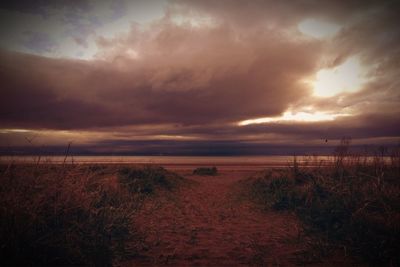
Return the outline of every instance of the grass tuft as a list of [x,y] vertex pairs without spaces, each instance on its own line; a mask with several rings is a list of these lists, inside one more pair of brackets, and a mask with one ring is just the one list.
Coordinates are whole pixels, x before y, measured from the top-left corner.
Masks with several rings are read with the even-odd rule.
[[0,237],[1,241],[0,254],[0,266],[17,265],[74,265],[107,266],[114,265],[138,254],[142,239],[133,227],[133,216],[140,207],[143,197],[152,192],[159,186],[170,188],[178,178],[174,175],[161,168],[146,167],[142,168],[121,168],[96,165],[92,166],[64,165],[49,164],[51,165],[22,165],[0,166],[0,204]]
[[342,247],[349,251],[355,256],[361,258],[371,265],[377,265],[400,266],[400,242],[400,204],[399,155],[397,150],[392,152],[390,159],[383,153],[372,157],[349,154],[348,143],[344,142],[339,146],[332,165],[303,168],[294,161],[293,166],[286,170],[269,171],[253,179],[250,185],[251,196],[267,209],[284,210],[294,211],[303,222],[307,232],[315,236],[319,236],[330,242],[333,247]]

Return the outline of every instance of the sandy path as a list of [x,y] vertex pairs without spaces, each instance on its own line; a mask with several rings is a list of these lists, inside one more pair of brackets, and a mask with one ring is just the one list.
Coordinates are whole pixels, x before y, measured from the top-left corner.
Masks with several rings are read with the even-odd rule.
[[251,173],[243,171],[226,171],[214,177],[187,175],[188,172],[179,171],[187,178],[196,182],[193,186],[185,187],[171,196],[161,197],[148,201],[136,219],[138,230],[147,236],[146,243],[148,247],[141,253],[146,256],[146,260],[131,262],[140,265],[202,266],[273,265],[294,265],[298,254],[302,249],[299,239],[299,223],[293,215],[282,213],[264,213],[256,209],[248,202],[235,200],[232,194],[234,185],[240,179],[247,177]]

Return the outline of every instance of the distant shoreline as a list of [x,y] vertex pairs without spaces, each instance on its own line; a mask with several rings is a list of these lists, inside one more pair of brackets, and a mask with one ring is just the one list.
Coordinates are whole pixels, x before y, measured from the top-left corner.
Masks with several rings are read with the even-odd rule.
[[[294,160],[294,156],[230,156],[226,157],[186,156],[66,156],[0,156],[0,164],[51,164],[64,164],[71,165],[69,164],[89,165],[93,164],[110,165],[154,165],[163,166],[167,168],[176,170],[181,169],[190,169],[202,166],[215,166],[222,170],[255,170],[269,168],[287,168],[293,166]],[[301,167],[310,168],[331,166],[334,161],[334,156],[296,156],[296,161]],[[369,162],[373,162],[374,157],[370,156],[363,156],[362,159],[366,159]],[[391,157],[384,157],[389,161]],[[347,161],[352,161],[351,156]]]

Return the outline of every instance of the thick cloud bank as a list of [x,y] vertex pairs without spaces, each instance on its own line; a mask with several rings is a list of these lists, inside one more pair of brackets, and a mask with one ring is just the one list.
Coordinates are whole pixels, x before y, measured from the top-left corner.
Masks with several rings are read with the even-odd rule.
[[[128,31],[108,36],[96,35],[96,52],[93,58],[85,60],[32,54],[7,47],[0,52],[0,72],[1,94],[0,103],[1,145],[18,143],[19,137],[13,129],[25,129],[52,140],[62,131],[68,131],[77,143],[87,144],[90,136],[99,144],[129,140],[198,140],[203,142],[220,140],[294,144],[311,144],[324,138],[337,139],[346,134],[367,143],[383,140],[390,143],[400,136],[400,64],[400,35],[398,14],[400,10],[395,1],[247,1],[171,1],[166,4],[163,16],[145,25],[132,22]],[[312,85],[307,81],[312,80],[320,69],[338,66],[354,55],[369,72],[359,91],[322,98],[314,95]],[[73,14],[95,14],[99,10],[93,2],[69,5],[62,1],[49,3],[42,1],[36,5],[2,4],[0,8],[4,14],[11,14],[9,24],[15,26],[16,12],[21,15],[18,25],[28,24],[31,16],[49,17],[57,9],[57,18],[67,12],[64,17],[70,19]],[[239,121],[267,117],[277,117],[289,110],[307,110],[347,115],[332,121],[309,122],[301,121],[265,123],[239,126]],[[299,30],[299,24],[308,18],[336,24],[339,30],[332,36],[325,38],[315,38]],[[125,15],[120,3],[110,16],[101,21],[101,17],[88,17],[92,24],[86,24],[87,34],[96,31],[96,25],[103,26]],[[35,51],[48,51],[58,44],[38,38],[29,43]],[[74,40],[84,47],[86,41],[81,30]],[[3,36],[15,29],[2,27]],[[74,22],[73,29],[78,29],[80,24]],[[54,133],[54,138],[49,138],[49,132]]]

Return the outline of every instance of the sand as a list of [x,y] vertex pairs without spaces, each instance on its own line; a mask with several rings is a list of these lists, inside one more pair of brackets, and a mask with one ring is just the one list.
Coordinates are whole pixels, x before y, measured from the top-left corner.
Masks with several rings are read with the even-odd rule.
[[[304,256],[307,252],[307,239],[304,235],[301,224],[295,215],[288,212],[263,211],[244,198],[239,197],[240,185],[237,181],[247,178],[255,172],[241,168],[234,170],[224,170],[216,176],[202,176],[192,175],[189,169],[172,169],[191,181],[191,186],[184,186],[177,191],[170,194],[164,194],[148,200],[135,218],[135,225],[139,232],[146,236],[145,245],[140,253],[141,257],[127,263],[127,266],[152,266],[156,265],[187,266],[294,266],[306,264]],[[325,263],[316,262],[311,265],[336,265],[336,260],[326,258]],[[340,265],[346,263],[339,259]]]

